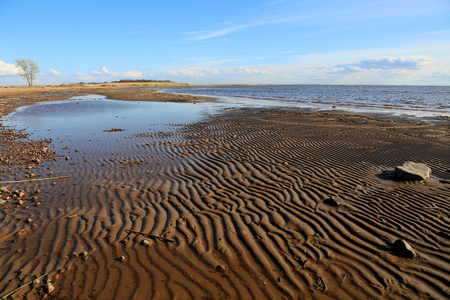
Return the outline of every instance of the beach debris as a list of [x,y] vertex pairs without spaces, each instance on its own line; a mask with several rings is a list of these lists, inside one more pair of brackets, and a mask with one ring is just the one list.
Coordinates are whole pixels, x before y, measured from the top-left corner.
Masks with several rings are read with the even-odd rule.
[[402,257],[409,258],[413,258],[417,256],[417,254],[409,244],[403,239],[398,239],[392,244],[391,248],[392,252],[396,255]]
[[40,279],[43,278],[49,274],[50,273],[47,273],[43,275],[34,279],[23,285],[22,285],[14,290],[0,297],[1,300],[8,299],[8,297],[12,295],[16,292],[29,285],[34,284],[32,285],[37,285],[40,283]]
[[330,197],[324,200],[323,202],[328,205],[333,206],[339,206],[344,204],[344,202],[340,197],[334,196],[330,196]]
[[216,270],[221,273],[225,272],[226,270],[226,266],[224,265],[220,265],[220,264],[216,266]]
[[316,278],[316,282],[313,286],[313,288],[322,292],[323,292],[327,289],[326,288],[325,284],[323,280],[320,276]]
[[147,237],[150,238],[159,240],[165,242],[171,242],[175,243],[177,241],[170,239],[169,239],[162,237],[146,233],[132,230],[125,229],[126,232],[133,233],[138,235],[142,235]]
[[145,240],[141,240],[140,244],[146,247],[149,247],[150,246],[150,242],[149,241],[144,239]]
[[125,129],[115,128],[110,128],[112,129],[106,129],[102,131],[104,132],[118,132],[125,131]]
[[20,183],[25,182],[38,181],[55,180],[70,178],[73,176],[60,176],[62,177],[58,177],[42,178],[38,178],[22,180],[10,181],[1,181],[0,183]]
[[431,175],[431,169],[424,164],[422,163],[417,163],[410,161],[406,161],[400,166],[396,166],[395,169],[395,175],[398,179],[407,181],[409,180],[413,181],[414,180],[423,180],[428,179]]

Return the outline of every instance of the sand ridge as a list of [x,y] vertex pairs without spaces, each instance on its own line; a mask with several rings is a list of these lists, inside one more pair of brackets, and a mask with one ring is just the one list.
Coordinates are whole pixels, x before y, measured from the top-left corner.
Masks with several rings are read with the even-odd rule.
[[[54,298],[137,299],[308,299],[312,298],[363,299],[421,299],[425,298],[444,299],[450,297],[450,241],[445,234],[450,232],[450,187],[446,180],[450,179],[450,140],[448,124],[420,125],[404,121],[384,120],[366,116],[331,113],[310,113],[269,109],[237,109],[186,126],[174,132],[145,132],[131,136],[121,145],[115,146],[99,141],[78,141],[59,149],[60,159],[43,163],[38,169],[43,173],[46,168],[56,176],[71,176],[56,180],[19,184],[28,193],[40,189],[41,206],[15,207],[0,210],[0,264],[4,273],[0,279],[0,296],[37,276],[49,273],[57,290],[49,296]],[[425,182],[396,182],[389,177],[394,167],[407,159],[426,163],[433,171],[433,177]],[[419,254],[419,258],[407,259],[395,256],[389,246],[398,238],[405,238]],[[31,299],[43,297],[42,289],[30,286],[16,293]],[[325,201],[332,196],[341,199],[344,205],[331,206]],[[163,239],[137,235],[127,230],[143,232]],[[144,239],[151,244],[147,247],[139,243]],[[80,254],[85,251],[89,254],[84,260]]]

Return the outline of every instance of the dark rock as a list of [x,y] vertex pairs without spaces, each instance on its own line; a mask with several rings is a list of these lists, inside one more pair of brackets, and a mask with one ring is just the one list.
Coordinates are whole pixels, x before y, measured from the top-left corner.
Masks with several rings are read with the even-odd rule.
[[409,244],[403,239],[397,239],[393,244],[391,248],[392,252],[396,255],[402,257],[409,258],[413,258],[417,256],[417,254]]
[[413,181],[414,180],[424,180],[430,177],[431,175],[431,169],[424,164],[420,163],[416,163],[411,161],[407,161],[400,166],[396,166],[395,169],[395,174],[398,179],[407,181],[409,180]]

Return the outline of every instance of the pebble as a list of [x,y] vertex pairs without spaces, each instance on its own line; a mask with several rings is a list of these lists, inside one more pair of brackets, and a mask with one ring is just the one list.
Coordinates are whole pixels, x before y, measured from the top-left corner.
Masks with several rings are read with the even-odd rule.
[[125,256],[121,256],[117,258],[118,261],[123,262],[126,260]]
[[226,271],[226,266],[224,265],[217,265],[216,268],[217,271],[222,273]]
[[334,196],[330,196],[329,198],[324,200],[323,202],[328,205],[333,206],[339,206],[344,204],[344,202],[341,198]]
[[85,251],[80,253],[80,257],[84,260],[86,260],[88,257],[88,253],[89,252]]
[[145,240],[141,240],[140,244],[144,246],[149,247],[150,246],[150,242],[149,241],[144,239]]
[[44,293],[48,294],[52,293],[55,289],[55,288],[51,282],[47,282],[44,286],[43,290],[44,292]]

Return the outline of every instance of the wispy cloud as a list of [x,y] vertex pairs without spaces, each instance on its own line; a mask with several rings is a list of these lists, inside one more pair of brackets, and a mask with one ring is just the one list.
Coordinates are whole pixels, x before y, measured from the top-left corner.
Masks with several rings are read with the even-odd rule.
[[371,58],[367,59],[357,62],[341,64],[337,64],[328,69],[328,73],[342,73],[340,74],[358,72],[362,70],[418,70],[420,69],[429,62],[429,58],[422,56],[414,56],[410,57],[387,57]]
[[60,76],[60,74],[57,70],[53,69],[49,69],[49,74],[55,76]]
[[202,31],[188,32],[187,35],[190,35],[189,40],[204,40],[218,37],[227,35],[234,32],[244,29],[257,26],[262,24],[254,23],[256,24],[247,24],[236,26],[228,27],[216,30],[210,31]]

